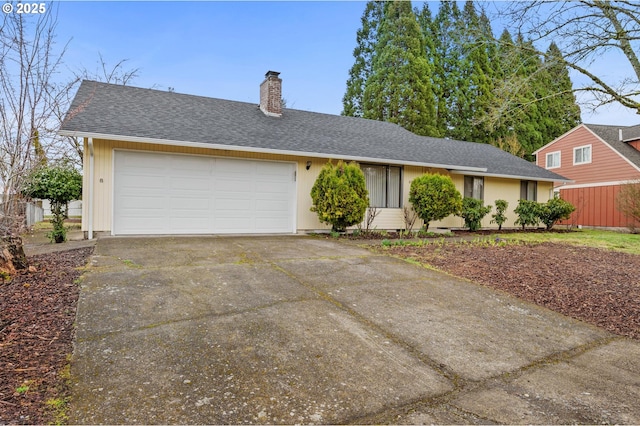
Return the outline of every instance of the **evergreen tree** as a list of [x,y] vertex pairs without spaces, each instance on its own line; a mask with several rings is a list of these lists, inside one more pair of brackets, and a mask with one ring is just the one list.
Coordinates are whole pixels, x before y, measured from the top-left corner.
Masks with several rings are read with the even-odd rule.
[[540,102],[543,113],[543,139],[546,143],[560,136],[580,123],[580,108],[577,104],[568,70],[561,52],[553,41],[545,53],[543,76],[544,80],[543,85],[545,89],[544,96]]
[[430,28],[425,30],[430,31],[434,46],[433,52],[435,65],[433,78],[434,86],[434,93],[436,100],[437,128],[440,135],[448,138],[457,136],[454,130],[458,121],[457,113],[459,103],[464,94],[465,83],[461,74],[461,67],[459,59],[462,55],[460,47],[459,30],[460,12],[456,2],[441,0],[438,12]]
[[425,43],[416,18],[409,2],[401,1],[384,3],[383,18],[378,29],[378,40],[376,44],[372,64],[372,73],[365,83],[364,96],[364,117],[398,124],[408,130],[420,135],[438,135],[435,123],[435,108],[431,80],[432,70],[425,56]]
[[530,50],[531,44],[523,39],[519,34],[515,42],[506,28],[498,39],[497,60],[494,66],[495,84],[493,99],[489,115],[491,133],[490,144],[500,147],[507,145],[511,147],[510,151],[521,151],[516,146],[521,145],[525,157],[533,151],[532,147],[541,141],[540,124],[535,120],[540,120],[536,103],[537,96],[535,91],[540,89],[540,85],[535,82],[535,75],[540,69],[542,65],[539,57],[532,55]]
[[486,125],[487,117],[493,94],[493,70],[489,58],[494,41],[490,25],[485,15],[479,16],[472,1],[467,1],[462,12],[459,26],[460,30],[461,57],[459,61],[461,69],[463,93],[459,100],[457,120],[455,124],[453,138],[483,143],[489,143],[490,135]]
[[516,52],[518,64],[515,72],[521,82],[521,86],[515,94],[517,101],[517,108],[513,122],[513,127],[519,141],[525,150],[526,158],[534,151],[545,144],[543,136],[543,111],[539,100],[543,98],[546,91],[542,60],[531,42],[519,34],[516,40]]
[[342,115],[348,116],[361,117],[364,115],[363,101],[364,87],[372,72],[372,62],[377,41],[378,30],[382,17],[384,1],[369,1],[366,5],[365,10],[361,19],[362,26],[357,32],[357,45],[353,53],[355,60],[354,64],[349,71],[349,77],[345,94],[343,98],[343,108]]

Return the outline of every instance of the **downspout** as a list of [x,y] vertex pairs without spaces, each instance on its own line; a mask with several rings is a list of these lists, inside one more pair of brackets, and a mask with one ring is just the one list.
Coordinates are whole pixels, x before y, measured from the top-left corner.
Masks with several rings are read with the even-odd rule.
[[89,136],[88,140],[89,156],[89,181],[88,196],[89,200],[88,213],[88,238],[89,240],[93,239],[93,216],[94,204],[93,200],[94,190],[94,153],[93,138]]

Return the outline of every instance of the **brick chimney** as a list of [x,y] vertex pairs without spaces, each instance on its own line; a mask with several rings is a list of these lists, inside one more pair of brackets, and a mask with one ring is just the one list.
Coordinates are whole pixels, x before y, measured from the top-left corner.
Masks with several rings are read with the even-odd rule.
[[268,71],[265,76],[265,80],[260,84],[260,109],[265,115],[275,117],[282,117],[282,93],[281,89],[282,85],[282,80],[278,77],[280,73],[273,71]]

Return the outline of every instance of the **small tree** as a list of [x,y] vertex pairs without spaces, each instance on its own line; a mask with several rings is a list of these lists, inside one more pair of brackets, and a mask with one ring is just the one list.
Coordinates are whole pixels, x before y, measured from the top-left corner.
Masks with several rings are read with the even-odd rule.
[[53,230],[47,235],[51,240],[60,243],[66,240],[66,230],[64,226],[64,219],[66,215],[66,207],[69,202],[81,198],[82,190],[82,176],[79,171],[74,168],[68,163],[59,163],[52,166],[45,166],[35,169],[27,178],[22,191],[25,196],[32,198],[46,199],[50,201],[51,205]]
[[640,223],[640,180],[635,181],[622,185],[617,197],[617,204],[618,210],[626,216],[629,221],[627,226],[633,234],[634,233],[638,232],[638,226]]
[[539,205],[539,212],[538,212],[540,221],[545,224],[547,230],[551,230],[558,220],[568,219],[575,208],[572,204],[556,196],[548,201],[547,203]]
[[522,225],[523,231],[527,225],[535,226],[539,224],[540,220],[539,216],[540,204],[535,201],[520,199],[518,205],[514,210],[518,217],[515,222],[516,225]]
[[414,209],[418,215],[424,222],[425,230],[428,230],[429,222],[435,220],[440,220],[450,215],[458,213],[462,207],[462,198],[460,193],[456,188],[450,177],[437,174],[426,174],[413,180],[410,189],[409,200],[412,204]]
[[491,215],[493,219],[492,219],[490,223],[495,223],[499,226],[498,230],[501,230],[503,225],[507,220],[505,213],[508,207],[508,202],[505,200],[495,200],[496,209],[496,213]]
[[464,220],[465,226],[471,231],[476,231],[480,229],[482,220],[491,210],[492,206],[483,206],[483,201],[475,198],[465,197],[462,201],[462,209],[460,215]]
[[355,225],[362,221],[369,202],[364,175],[358,164],[354,162],[346,164],[341,160],[334,166],[330,161],[324,166],[315,182],[311,192],[313,203],[311,211],[316,212],[321,222],[332,225],[332,231],[343,232],[347,227]]

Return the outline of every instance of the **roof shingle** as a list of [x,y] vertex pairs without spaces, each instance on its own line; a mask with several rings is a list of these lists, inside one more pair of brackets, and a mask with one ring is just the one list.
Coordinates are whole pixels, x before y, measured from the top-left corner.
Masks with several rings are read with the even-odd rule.
[[[624,127],[624,126],[605,125],[585,124],[586,127],[607,143],[620,154],[637,166],[640,167],[640,151],[638,151],[627,143],[625,142],[640,139],[640,125]],[[620,130],[622,130],[622,140],[620,140]]]
[[156,90],[109,84],[85,80],[81,84],[59,133],[66,135],[127,138],[151,142],[160,141],[209,145],[213,147],[225,146],[229,149],[255,149],[269,152],[386,162],[393,164],[414,164],[458,170],[476,170],[485,174],[561,182],[565,178],[512,155],[490,145],[418,136],[392,123],[289,109],[285,109],[282,118],[266,117],[256,104],[196,96]]

